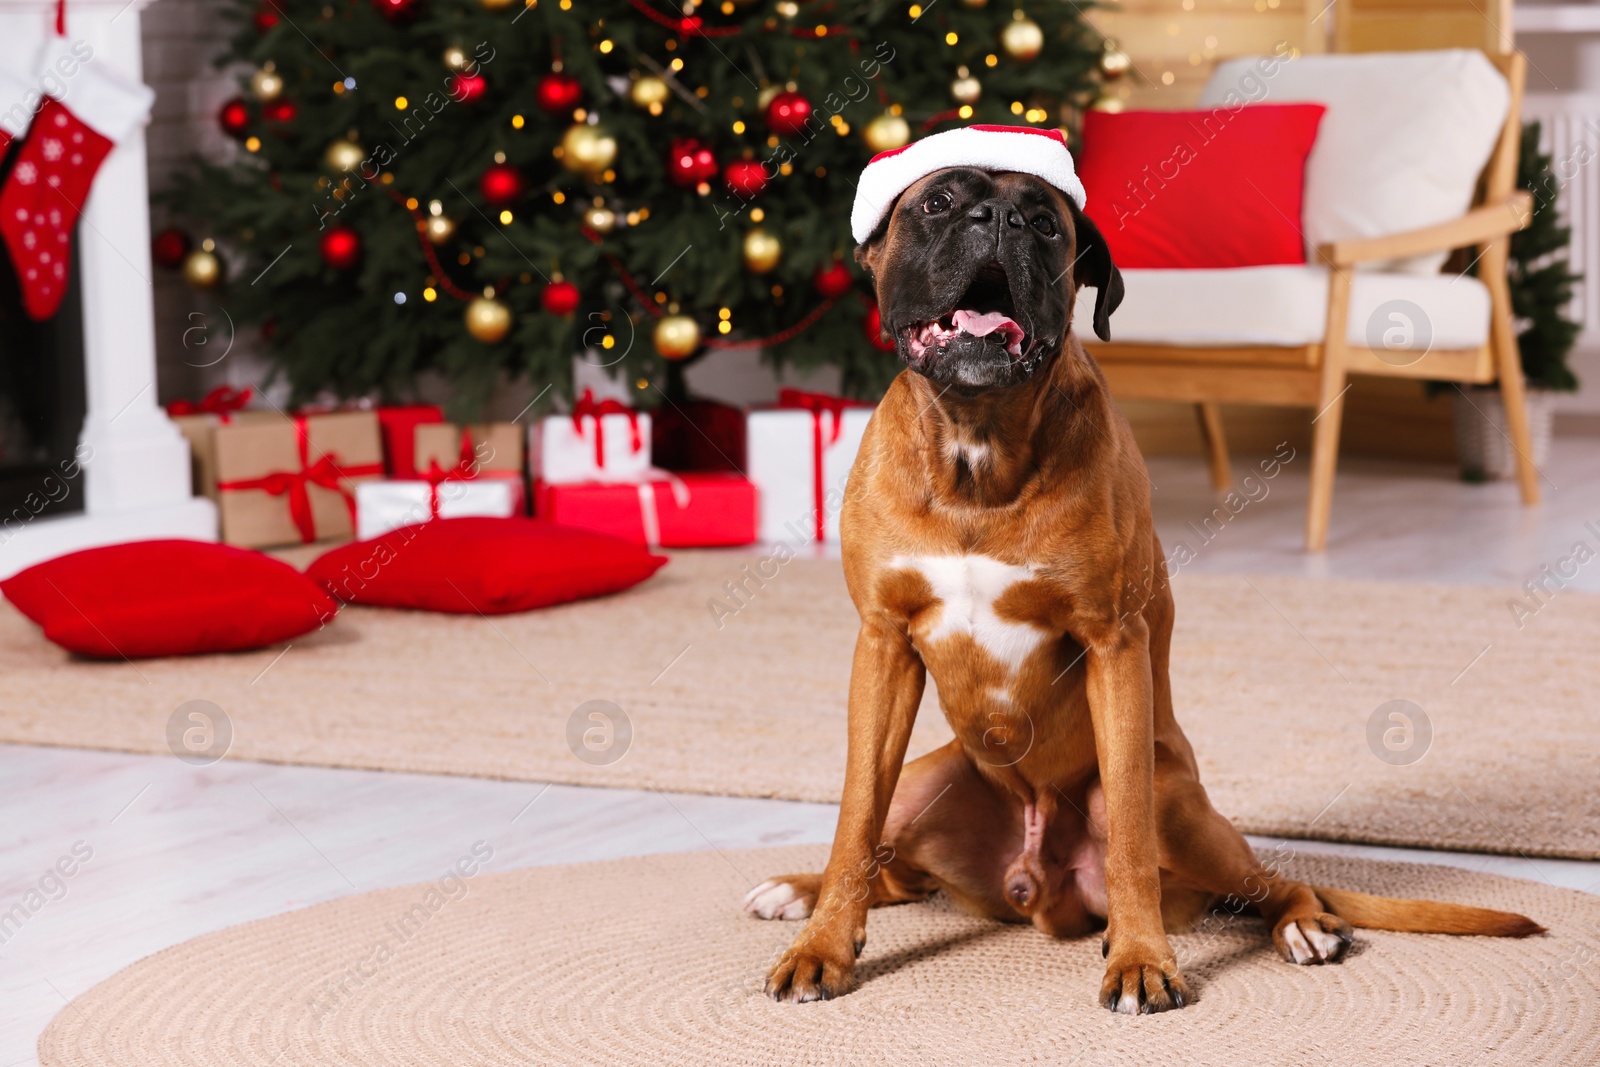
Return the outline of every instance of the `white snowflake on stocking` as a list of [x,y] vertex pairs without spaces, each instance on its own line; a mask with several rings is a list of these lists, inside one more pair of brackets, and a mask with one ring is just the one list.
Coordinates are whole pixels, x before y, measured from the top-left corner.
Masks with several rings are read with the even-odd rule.
[[18,163],[14,170],[14,174],[18,182],[24,185],[32,185],[37,181],[38,175],[37,168],[30,162],[25,160]]
[[64,149],[60,140],[53,138],[45,138],[42,143],[41,148],[45,159],[52,162],[61,159]]

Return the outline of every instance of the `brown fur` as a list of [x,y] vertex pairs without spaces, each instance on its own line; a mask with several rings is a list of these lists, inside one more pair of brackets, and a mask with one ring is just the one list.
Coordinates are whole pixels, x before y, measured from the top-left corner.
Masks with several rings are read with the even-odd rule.
[[[815,901],[809,923],[768,975],[768,992],[779,999],[820,1000],[849,991],[869,907],[919,898],[939,888],[977,914],[1032,923],[1054,936],[1083,936],[1103,926],[1107,969],[1099,999],[1112,1009],[1150,1011],[1183,1006],[1190,998],[1165,932],[1186,928],[1223,897],[1243,902],[1266,919],[1281,954],[1316,940],[1331,947],[1310,963],[1342,957],[1352,924],[1385,929],[1521,936],[1541,929],[1525,917],[1449,904],[1394,900],[1305,885],[1261,864],[1239,832],[1209,805],[1189,743],[1175,719],[1167,668],[1175,608],[1150,514],[1150,483],[1128,425],[1114,407],[1097,365],[1069,332],[1058,354],[1029,381],[1002,389],[950,390],[908,369],[893,382],[869,426],[851,477],[842,519],[845,576],[862,621],[850,683],[847,769],[836,836],[825,873],[782,876],[798,896]],[[1033,570],[994,602],[995,615],[1045,635],[1013,672],[969,632],[929,639],[943,607],[927,577],[895,560],[915,556],[984,557]],[[901,768],[927,673],[932,673],[956,741]],[[882,291],[884,271],[922,268],[893,212],[887,232],[861,250]],[[1004,174],[994,180],[1001,195],[1037,179]],[[1068,309],[1080,275],[1062,278]],[[1083,222],[1055,192],[1062,218]]]

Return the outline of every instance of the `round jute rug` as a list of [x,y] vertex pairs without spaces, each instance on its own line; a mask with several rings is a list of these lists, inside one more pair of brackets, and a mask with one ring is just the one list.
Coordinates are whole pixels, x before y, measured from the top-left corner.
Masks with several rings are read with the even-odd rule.
[[825,851],[816,847],[668,855],[597,864],[490,873],[359,895],[203,936],[134,964],[63,1008],[38,1042],[42,1067],[488,1065],[1010,1064],[1099,1065],[1400,1065],[1587,1064],[1600,1052],[1600,897],[1454,869],[1299,855],[1284,844],[1276,858],[1292,877],[1396,895],[1429,896],[1525,912],[1550,927],[1550,934],[1521,941],[1361,932],[1355,954],[1339,966],[1293,967],[1275,957],[1258,920],[1224,914],[1173,942],[1198,1001],[1181,1012],[1139,1018],[1112,1015],[1094,1004],[1102,967],[1098,938],[1055,943],[1033,929],[969,918],[939,900],[874,911],[856,993],[828,1003],[781,1006],[758,993],[762,973],[799,927],[749,918],[738,907],[745,889],[769,875],[818,867]]

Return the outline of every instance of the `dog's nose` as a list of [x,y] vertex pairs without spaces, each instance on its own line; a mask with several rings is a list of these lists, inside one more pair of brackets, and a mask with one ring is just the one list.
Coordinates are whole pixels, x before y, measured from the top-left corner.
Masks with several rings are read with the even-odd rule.
[[1020,212],[1011,201],[1001,198],[992,198],[975,205],[969,212],[969,217],[979,222],[988,222],[1002,218],[1008,226],[1021,229],[1025,224]]

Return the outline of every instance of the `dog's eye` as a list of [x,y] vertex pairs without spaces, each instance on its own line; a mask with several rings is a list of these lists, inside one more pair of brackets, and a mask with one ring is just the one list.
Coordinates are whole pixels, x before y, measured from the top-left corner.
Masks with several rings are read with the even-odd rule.
[[923,211],[928,214],[940,214],[952,209],[953,201],[949,194],[942,192],[936,192],[927,198],[922,205]]
[[1032,224],[1037,231],[1048,237],[1056,235],[1057,231],[1054,219],[1048,215],[1039,215],[1032,220]]

